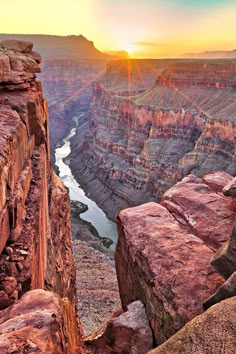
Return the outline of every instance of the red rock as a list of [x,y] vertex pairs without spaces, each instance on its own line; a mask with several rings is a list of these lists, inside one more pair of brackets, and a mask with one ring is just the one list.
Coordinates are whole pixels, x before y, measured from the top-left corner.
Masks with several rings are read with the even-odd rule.
[[[41,71],[38,64],[39,58],[34,61],[35,53],[24,54],[13,50],[2,50],[0,54],[0,227],[1,231],[0,246],[0,259],[2,299],[1,308],[8,306],[17,300],[18,292],[20,296],[31,289],[40,288],[48,288],[66,299],[63,306],[71,308],[68,316],[72,316],[72,309],[75,321],[75,271],[72,253],[70,222],[70,207],[68,194],[63,184],[50,168],[50,150],[48,132],[48,110],[41,86],[36,80],[35,73]],[[7,242],[11,243],[7,254],[3,252]],[[14,277],[14,286],[10,281]]]
[[231,354],[235,353],[236,343],[236,297],[232,297],[232,298],[222,301],[188,323],[178,332],[166,342],[149,353],[152,354],[201,354],[210,353],[218,354],[227,353]]
[[236,221],[235,219],[233,226],[232,232],[228,241],[215,253],[211,262],[211,263],[218,273],[226,279],[230,277],[236,270],[235,258],[236,256]]
[[9,298],[5,291],[1,290],[0,291],[0,310],[4,309],[5,307],[9,306]]
[[33,43],[25,41],[13,40],[3,40],[0,44],[5,47],[11,49],[15,50],[22,53],[29,53],[31,52],[33,47]]
[[[207,246],[214,250],[219,249],[223,244],[230,237],[232,230],[235,214],[235,205],[231,199],[224,197],[222,193],[217,193],[204,181],[209,179],[208,175],[202,179],[193,175],[189,175],[168,190],[164,195],[160,203],[167,208],[173,215],[182,217],[193,234],[194,234],[205,242]],[[232,176],[226,175],[226,184],[230,177]],[[219,180],[222,180],[222,174],[219,172]],[[214,179],[217,178],[218,173],[215,173]],[[209,178],[213,178],[211,174]]]
[[223,189],[226,185],[227,183],[232,181],[232,176],[223,171],[218,171],[206,175],[202,178],[205,183],[213,190],[216,192],[221,192],[222,194]]
[[36,351],[41,353],[56,354],[54,353],[63,354],[77,354],[77,325],[72,307],[67,304],[65,300],[61,299],[54,293],[42,290],[34,290],[28,292],[16,303],[6,310],[0,311],[0,353],[11,353],[15,352],[22,353]]
[[144,306],[140,300],[127,305],[127,312],[120,314],[118,313],[109,320],[103,334],[96,333],[86,338],[86,343],[91,353],[102,354],[122,353],[139,354],[146,354],[152,347],[153,339],[151,329],[149,325]]
[[236,272],[234,272],[221,286],[211,297],[204,302],[204,309],[208,309],[211,306],[221,301],[231,297],[236,296]]
[[224,188],[223,190],[223,194],[226,196],[236,197],[236,177],[230,181],[229,182]]
[[17,282],[15,278],[13,277],[5,277],[0,283],[0,290],[4,290],[8,295],[12,294],[13,292],[17,287]]
[[222,279],[216,274],[210,264],[213,253],[209,248],[184,225],[180,224],[163,206],[153,203],[149,203],[144,205],[122,211],[119,216],[118,221],[119,237],[115,255],[118,280],[122,304],[124,308],[132,301],[140,300],[145,304],[147,315],[157,343],[162,343],[172,335],[186,323],[201,312],[203,303],[222,283]]

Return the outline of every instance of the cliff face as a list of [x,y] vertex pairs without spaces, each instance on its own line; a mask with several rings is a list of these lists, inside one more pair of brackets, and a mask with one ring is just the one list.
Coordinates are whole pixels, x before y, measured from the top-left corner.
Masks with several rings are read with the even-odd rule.
[[[115,218],[117,211],[125,207],[139,204],[148,201],[159,200],[165,190],[188,174],[193,173],[200,176],[212,171],[223,170],[232,175],[236,174],[235,163],[235,143],[236,129],[235,125],[236,99],[235,93],[236,75],[236,64],[232,61],[170,61],[160,61],[159,67],[153,65],[152,75],[157,78],[152,88],[137,94],[135,83],[138,74],[131,76],[131,89],[129,97],[124,90],[123,77],[121,75],[121,86],[117,82],[117,64],[109,66],[105,78],[94,85],[94,92],[89,115],[91,125],[84,146],[79,139],[73,138],[73,145],[74,151],[71,155],[71,165],[80,182],[94,195],[95,199],[105,210],[111,218]],[[151,71],[149,62],[145,73]],[[126,77],[126,82],[129,88],[129,81]],[[132,95],[132,88],[136,94]],[[129,71],[129,65],[125,67]]]
[[[216,273],[211,264],[212,257],[217,255],[216,251],[230,238],[233,228],[235,216],[235,200],[230,197],[225,197],[222,192],[223,188],[233,177],[223,172],[217,172],[200,178],[190,174],[166,192],[163,197],[160,204],[150,203],[124,210],[119,214],[118,221],[119,238],[115,254],[116,265],[121,299],[124,310],[131,301],[140,300],[144,303],[149,321],[152,328],[156,344],[163,343],[196,316],[203,312],[203,304],[224,283],[224,279]],[[206,343],[208,338],[206,328],[202,328],[202,337]],[[186,334],[186,342],[190,347],[192,334]],[[226,329],[228,324],[222,324],[222,328]],[[218,322],[221,323],[221,318],[218,313]],[[229,288],[225,283],[226,294]],[[211,326],[207,331],[214,332]],[[235,291],[228,296],[235,296]],[[195,352],[185,350],[183,353]],[[220,264],[223,270],[223,259]],[[235,259],[234,250],[231,254]],[[215,347],[212,342],[210,348]],[[175,344],[178,348],[178,339]],[[179,349],[176,353],[183,352]],[[165,352],[175,353],[169,350]]]
[[[32,44],[12,42],[0,49],[0,193],[0,227],[1,231],[0,246],[0,301],[2,309],[12,304],[26,292],[33,289],[46,289],[56,292],[61,298],[68,298],[67,314],[70,318],[72,328],[75,328],[75,271],[73,262],[70,232],[70,210],[69,199],[66,189],[50,167],[50,151],[48,133],[48,112],[41,85],[36,79],[36,73],[40,71],[39,64],[40,56],[32,52]],[[75,339],[78,334],[74,331]],[[71,353],[76,351],[69,348]]]
[[81,125],[86,122],[85,116],[89,108],[90,101],[92,97],[92,82],[98,78],[102,73],[106,63],[104,60],[87,60],[72,58],[56,58],[52,59],[44,59],[43,64],[42,72],[40,75],[43,85],[44,93],[48,103],[50,119],[49,123],[50,129],[50,138],[51,158],[53,163],[56,144],[61,144],[63,139],[69,132],[71,128],[77,124]]

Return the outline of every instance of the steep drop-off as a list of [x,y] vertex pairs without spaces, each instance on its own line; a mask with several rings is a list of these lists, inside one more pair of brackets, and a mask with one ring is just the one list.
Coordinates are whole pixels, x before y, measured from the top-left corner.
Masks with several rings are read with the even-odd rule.
[[[94,84],[93,98],[90,107],[89,116],[90,124],[84,132],[84,139],[73,138],[71,161],[72,170],[86,190],[92,194],[98,204],[114,219],[118,211],[126,207],[140,204],[149,201],[157,201],[167,189],[191,172],[199,176],[212,171],[223,170],[232,175],[236,174],[235,159],[236,113],[236,61],[179,60],[141,61],[129,61],[109,63],[106,74],[101,81]],[[144,90],[151,82],[151,78],[155,78],[155,83],[151,88]]]
[[[18,304],[24,317],[11,318],[20,311],[17,306],[0,312],[0,321],[7,328],[9,321],[14,321],[14,328],[5,330],[7,332],[12,331],[10,339],[0,338],[1,353],[9,353],[8,342],[9,339],[14,352],[15,346],[21,354],[30,348],[30,338],[42,336],[47,341],[47,334],[53,336],[46,353],[75,353],[77,349],[77,330],[75,306],[76,302],[75,291],[75,271],[72,253],[70,222],[70,203],[67,191],[62,183],[50,167],[50,150],[48,134],[48,110],[40,82],[36,80],[36,75],[40,70],[39,64],[40,56],[32,51],[32,43],[14,41],[5,46],[1,46],[0,51],[0,228],[1,232],[0,243],[0,305],[2,310],[12,304],[22,297]],[[38,322],[38,334],[25,328],[30,323],[32,327],[36,327]],[[41,292],[33,294],[32,289],[45,289],[56,293]],[[44,345],[39,339],[34,348],[44,350]],[[36,311],[46,311],[41,317]],[[40,330],[45,323],[46,329]]]

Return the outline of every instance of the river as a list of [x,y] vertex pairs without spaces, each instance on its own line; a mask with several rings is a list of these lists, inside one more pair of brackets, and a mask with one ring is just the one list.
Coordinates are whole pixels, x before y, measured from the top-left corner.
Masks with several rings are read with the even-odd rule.
[[98,232],[101,237],[107,237],[113,241],[114,243],[110,248],[114,250],[117,240],[117,231],[116,224],[108,218],[101,208],[99,208],[95,202],[86,196],[84,191],[74,177],[69,166],[64,163],[63,159],[69,155],[71,151],[70,143],[70,139],[76,134],[76,128],[72,128],[69,134],[63,141],[64,145],[55,150],[55,154],[56,164],[59,169],[59,175],[63,182],[65,186],[69,189],[69,193],[71,200],[80,201],[88,206],[88,210],[80,215],[81,219],[88,221],[96,228]]

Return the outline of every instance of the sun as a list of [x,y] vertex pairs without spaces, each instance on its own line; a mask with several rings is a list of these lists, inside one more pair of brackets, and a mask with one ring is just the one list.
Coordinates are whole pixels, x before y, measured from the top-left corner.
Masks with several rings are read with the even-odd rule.
[[129,56],[133,56],[132,55],[135,50],[136,49],[134,45],[130,44],[128,44],[124,46],[123,47],[122,49],[128,52]]

